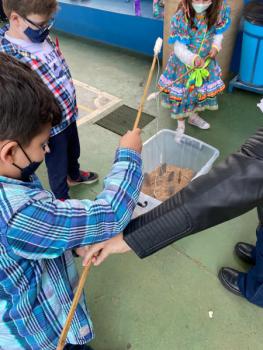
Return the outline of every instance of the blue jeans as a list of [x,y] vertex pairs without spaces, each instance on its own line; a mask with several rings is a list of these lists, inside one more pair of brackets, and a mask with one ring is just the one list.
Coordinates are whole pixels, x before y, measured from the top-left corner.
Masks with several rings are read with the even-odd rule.
[[258,306],[263,307],[263,226],[259,226],[257,230],[257,240],[255,249],[253,253],[255,265],[246,273],[240,273],[238,282],[240,290],[243,296],[249,301],[254,304]]

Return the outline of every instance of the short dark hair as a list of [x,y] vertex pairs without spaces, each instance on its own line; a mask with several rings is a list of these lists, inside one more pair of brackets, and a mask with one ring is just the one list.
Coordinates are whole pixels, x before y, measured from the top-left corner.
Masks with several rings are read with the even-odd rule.
[[31,14],[44,15],[48,16],[46,17],[50,17],[57,11],[58,5],[57,0],[3,0],[3,8],[6,15],[9,18],[13,10],[23,17],[26,17]]
[[25,146],[29,144],[35,136],[37,136],[43,129],[43,127],[49,123],[54,126],[60,122],[61,118],[61,111],[51,91],[46,86],[36,72],[32,71],[28,65],[20,62],[14,58],[3,53],[0,53],[0,141],[7,140],[15,140]]

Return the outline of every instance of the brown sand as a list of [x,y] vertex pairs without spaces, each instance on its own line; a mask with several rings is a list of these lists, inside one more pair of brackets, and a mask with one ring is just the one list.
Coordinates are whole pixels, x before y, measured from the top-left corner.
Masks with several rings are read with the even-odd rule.
[[144,173],[144,180],[142,188],[142,192],[161,201],[164,201],[169,198],[173,195],[178,192],[188,184],[194,176],[194,172],[190,169],[184,168],[180,168],[174,165],[168,165],[164,164],[150,173]]

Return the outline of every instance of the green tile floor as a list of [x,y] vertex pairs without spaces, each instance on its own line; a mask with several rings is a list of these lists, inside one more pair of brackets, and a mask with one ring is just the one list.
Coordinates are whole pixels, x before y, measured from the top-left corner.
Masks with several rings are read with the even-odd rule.
[[[239,218],[178,242],[155,255],[142,261],[133,254],[111,257],[101,267],[92,269],[86,288],[88,302],[95,328],[96,338],[92,344],[95,350],[249,350],[263,350],[263,309],[258,308],[224,290],[217,279],[217,271],[222,266],[232,266],[244,270],[248,267],[239,262],[232,252],[233,245],[240,240],[255,242],[256,213],[253,211]],[[144,57],[59,34],[61,47],[71,68],[73,77],[123,99],[124,103],[134,108],[138,105],[143,89],[142,85],[147,76],[151,61]],[[207,112],[203,114],[213,127],[206,132],[187,126],[187,133],[209,143],[220,149],[220,159],[237,149],[244,140],[263,124],[263,115],[256,106],[261,96],[236,90],[232,95],[225,93],[220,99],[220,110],[216,112]],[[119,136],[96,125],[86,125],[79,128],[82,149],[81,160],[82,167],[98,171],[102,179],[109,171]],[[92,186],[80,186],[72,191],[72,197],[93,199],[103,186],[101,182]],[[170,119],[169,112],[161,109],[158,127],[176,129],[176,122]],[[155,120],[144,129],[143,140],[147,139],[158,130]],[[145,107],[146,112],[157,115],[157,105],[153,102]],[[41,167],[40,176],[47,187],[47,179],[45,169]],[[212,320],[208,314],[209,310],[214,312]]]

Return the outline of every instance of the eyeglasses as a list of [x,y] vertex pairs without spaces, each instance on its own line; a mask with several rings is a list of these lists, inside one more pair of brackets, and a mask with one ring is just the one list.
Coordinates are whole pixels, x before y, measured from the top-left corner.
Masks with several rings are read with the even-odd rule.
[[49,149],[49,142],[48,141],[44,143],[41,145],[42,150],[45,152],[47,152]]
[[25,20],[30,23],[30,24],[34,26],[42,31],[49,30],[53,26],[55,21],[54,17],[52,17],[49,21],[42,25],[38,24],[31,20],[26,17],[23,19]]

